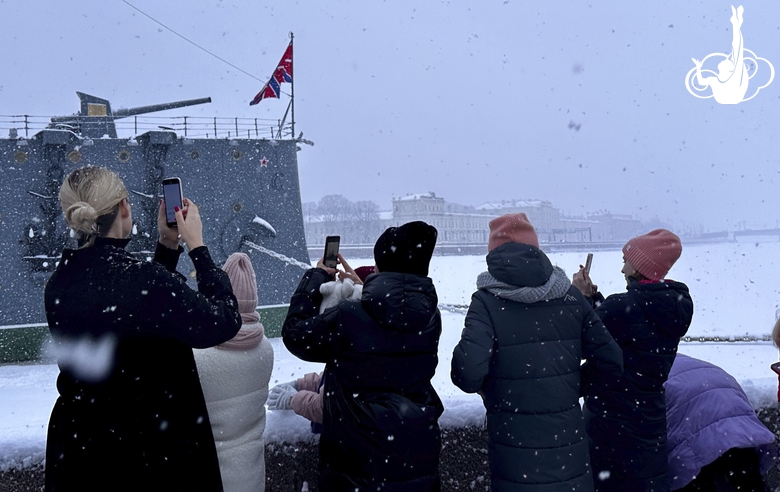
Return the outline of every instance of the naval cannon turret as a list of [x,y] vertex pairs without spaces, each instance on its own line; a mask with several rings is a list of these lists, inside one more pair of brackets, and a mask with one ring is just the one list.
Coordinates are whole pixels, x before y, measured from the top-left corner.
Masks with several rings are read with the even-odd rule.
[[[249,253],[258,275],[258,297],[260,306],[286,304],[309,260],[304,234],[297,166],[298,143],[307,142],[293,137],[288,127],[264,128],[255,119],[204,118],[200,128],[196,117],[169,117],[167,124],[159,117],[143,117],[143,114],[210,102],[210,97],[113,111],[109,101],[78,92],[82,107],[76,115],[53,117],[35,133],[4,127],[0,115],[0,131],[7,130],[9,137],[0,139],[0,265],[0,328],[33,325],[45,323],[42,297],[44,284],[58,263],[63,248],[73,243],[58,203],[59,186],[70,171],[83,165],[105,166],[119,173],[128,189],[133,213],[133,239],[127,249],[142,260],[150,257],[155,248],[157,211],[163,176],[180,176],[185,194],[200,205],[206,243],[218,265],[236,250]],[[194,268],[185,254],[178,267],[194,286]]]
[[100,138],[105,135],[111,138],[117,138],[115,120],[128,117],[201,104],[211,103],[210,97],[159,104],[127,109],[120,109],[112,112],[111,106],[108,100],[80,92],[76,92],[81,101],[81,108],[79,113],[69,116],[52,117],[49,128],[70,130],[79,135],[89,138]]

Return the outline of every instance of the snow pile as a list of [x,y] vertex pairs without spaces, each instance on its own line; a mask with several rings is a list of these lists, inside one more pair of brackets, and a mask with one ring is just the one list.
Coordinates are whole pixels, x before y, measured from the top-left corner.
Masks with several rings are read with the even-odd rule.
[[26,365],[22,366],[0,366],[0,431],[0,473],[15,468],[22,468],[40,463],[44,457],[46,431],[51,410],[58,395],[55,385],[58,369],[56,365]]
[[765,378],[767,379],[744,380],[740,381],[740,385],[745,392],[753,408],[760,408],[777,405],[778,400],[777,396],[778,386],[778,380],[774,378]]
[[13,450],[9,456],[3,457],[0,461],[0,473],[4,473],[10,470],[20,470],[43,462],[44,458],[44,452],[34,452],[30,455],[28,449],[21,449],[19,450]]

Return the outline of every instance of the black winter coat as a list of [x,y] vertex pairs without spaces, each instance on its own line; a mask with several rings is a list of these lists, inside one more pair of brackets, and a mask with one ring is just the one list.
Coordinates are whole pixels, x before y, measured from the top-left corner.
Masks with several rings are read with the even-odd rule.
[[344,301],[318,315],[322,297],[318,287],[330,279],[323,269],[313,269],[306,272],[292,299],[282,333],[285,346],[299,358],[314,362],[325,362],[324,385],[323,429],[320,440],[320,491],[362,491],[409,492],[436,491],[440,490],[438,468],[441,442],[438,421],[444,407],[431,384],[438,360],[437,351],[441,328],[436,291],[430,278],[415,275],[385,272],[369,276],[364,285],[361,301]]
[[[494,491],[593,491],[593,479],[589,469],[588,449],[579,398],[581,359],[587,359],[595,369],[612,378],[621,373],[621,352],[589,304],[576,288],[570,286],[562,297],[528,304],[501,298],[484,289],[473,294],[461,340],[454,350],[451,375],[454,383],[467,393],[481,392],[487,413],[491,482]],[[545,254],[533,246],[507,242],[487,255],[488,271],[498,280],[516,287],[534,287],[542,285],[550,278],[553,268]]]
[[[223,490],[211,428],[191,348],[205,348],[231,339],[242,325],[228,276],[215,266],[205,246],[189,252],[198,274],[199,293],[189,288],[175,269],[180,253],[158,245],[154,262],[137,260],[124,250],[128,240],[98,238],[93,246],[78,250],[65,250],[60,263],[47,284],[44,298],[49,329],[58,348],[60,372],[57,382],[59,395],[51,416],[46,439],[46,491],[101,490]],[[73,347],[94,347],[86,357]],[[107,363],[105,372],[91,370],[102,361]]]
[[592,467],[596,477],[606,478],[595,482],[597,491],[668,491],[666,443],[666,414],[664,384],[676,356],[679,339],[687,332],[693,313],[693,303],[685,284],[669,280],[661,282],[638,281],[631,279],[625,293],[610,295],[595,310],[623,351],[624,373],[620,378],[608,377],[589,370],[586,374],[589,385],[585,399],[586,430],[590,439]]

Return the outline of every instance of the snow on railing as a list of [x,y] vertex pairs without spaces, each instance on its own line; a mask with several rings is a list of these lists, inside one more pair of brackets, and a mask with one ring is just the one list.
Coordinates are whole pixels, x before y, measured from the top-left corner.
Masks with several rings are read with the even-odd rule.
[[752,343],[771,344],[772,342],[771,334],[755,335],[746,335],[727,335],[719,336],[715,335],[709,336],[685,336],[680,339],[680,342],[693,343],[734,343],[747,342]]
[[311,265],[269,249],[247,240],[244,240],[244,244],[251,248],[284,262],[294,266],[297,266],[304,270],[307,270],[313,267]]

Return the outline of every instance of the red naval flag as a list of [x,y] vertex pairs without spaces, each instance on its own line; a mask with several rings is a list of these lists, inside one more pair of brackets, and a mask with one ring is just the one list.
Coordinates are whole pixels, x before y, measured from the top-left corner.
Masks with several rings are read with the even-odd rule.
[[257,104],[262,100],[266,98],[279,98],[280,94],[280,87],[282,83],[291,83],[293,74],[293,46],[291,41],[281,59],[272,76],[249,104],[253,105]]

